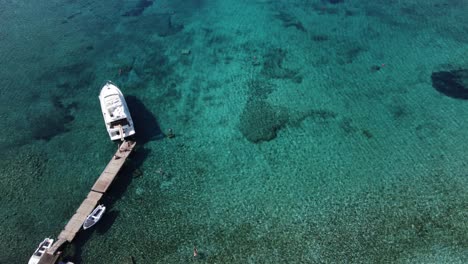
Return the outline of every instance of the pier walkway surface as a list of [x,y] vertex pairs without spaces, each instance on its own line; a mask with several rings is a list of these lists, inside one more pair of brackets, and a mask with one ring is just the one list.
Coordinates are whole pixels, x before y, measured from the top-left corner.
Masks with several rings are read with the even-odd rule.
[[130,141],[123,141],[119,148],[93,186],[85,199],[59,235],[57,241],[46,252],[40,260],[38,264],[54,264],[62,253],[58,251],[61,246],[67,242],[72,242],[72,241],[81,228],[88,215],[92,212],[97,205],[99,201],[108,189],[122,167],[124,163],[132,151],[136,144],[136,142]]

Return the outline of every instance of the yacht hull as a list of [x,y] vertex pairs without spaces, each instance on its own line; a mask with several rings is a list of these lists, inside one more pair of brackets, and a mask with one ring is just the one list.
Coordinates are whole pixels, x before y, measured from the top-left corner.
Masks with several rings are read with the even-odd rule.
[[83,224],[83,229],[85,230],[93,226],[100,220],[106,209],[107,208],[103,205],[98,205],[93,211],[86,219]]
[[101,108],[105,123],[109,136],[113,140],[122,140],[127,137],[134,135],[135,131],[133,121],[131,117],[130,112],[124,97],[122,93],[118,87],[114,84],[112,82],[108,81],[101,90],[99,97]]
[[40,260],[46,251],[48,249],[51,247],[54,241],[54,240],[50,238],[46,238],[45,240],[40,243],[38,247],[33,254],[30,259],[28,263],[29,264],[35,264],[39,263]]

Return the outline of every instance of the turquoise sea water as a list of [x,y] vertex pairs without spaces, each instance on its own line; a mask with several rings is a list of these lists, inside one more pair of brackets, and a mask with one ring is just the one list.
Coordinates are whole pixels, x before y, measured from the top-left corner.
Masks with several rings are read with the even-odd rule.
[[[73,214],[117,148],[106,133],[97,96],[105,80],[113,80],[125,94],[136,125],[138,147],[103,201],[109,209],[96,227],[79,235],[64,251],[65,259],[78,263],[132,263],[176,263],[468,263],[468,15],[468,3],[463,0],[366,1],[362,0],[185,0],[85,1],[69,0],[31,1],[0,0],[0,115],[2,122],[0,172],[0,264],[26,263],[39,242],[49,236],[56,237]],[[172,127],[177,137],[170,139],[163,135]],[[193,258],[193,246],[197,246],[199,257]]]

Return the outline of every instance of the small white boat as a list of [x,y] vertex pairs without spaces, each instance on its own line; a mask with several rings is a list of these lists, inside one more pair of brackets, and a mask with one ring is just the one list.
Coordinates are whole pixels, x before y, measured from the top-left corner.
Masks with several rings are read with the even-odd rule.
[[89,214],[83,224],[83,229],[85,230],[91,227],[97,223],[100,220],[106,209],[107,208],[103,205],[98,205],[93,211],[90,215]]
[[46,251],[48,249],[51,247],[54,241],[53,239],[49,238],[45,238],[44,241],[41,242],[38,247],[33,254],[30,259],[28,263],[29,264],[35,264],[39,263],[40,260]]
[[135,133],[134,125],[126,102],[122,93],[116,85],[108,80],[101,90],[99,97],[100,102],[103,115],[106,127],[111,140],[117,140],[119,139],[123,141],[124,138],[134,135]]

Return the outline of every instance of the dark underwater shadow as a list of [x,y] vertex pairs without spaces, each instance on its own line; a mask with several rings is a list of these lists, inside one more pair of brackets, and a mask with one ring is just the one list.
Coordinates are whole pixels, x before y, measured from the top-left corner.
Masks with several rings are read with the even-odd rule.
[[150,141],[157,140],[164,138],[164,134],[161,130],[156,118],[151,111],[149,111],[143,103],[139,99],[134,96],[130,95],[125,97],[128,106],[131,112],[132,117],[135,125],[135,129],[136,133],[135,139],[140,146]]
[[110,228],[118,217],[120,213],[119,211],[115,210],[110,210],[105,213],[106,215],[106,217],[101,219],[99,222],[99,225],[96,226],[96,232],[101,235],[106,233]]
[[76,264],[84,263],[82,259],[82,248],[90,238],[92,233],[96,232],[100,235],[104,235],[113,225],[117,221],[120,212],[112,209],[115,202],[121,199],[134,178],[140,176],[143,172],[139,169],[150,153],[149,149],[144,148],[144,144],[150,141],[165,138],[155,117],[144,105],[141,101],[134,96],[126,96],[126,101],[131,112],[135,127],[136,134],[133,140],[137,141],[137,146],[129,157],[107,192],[103,197],[99,203],[106,205],[107,211],[99,222],[93,227],[85,231],[81,230],[77,235],[71,246],[64,251],[64,256],[68,256],[64,260],[69,260]]

